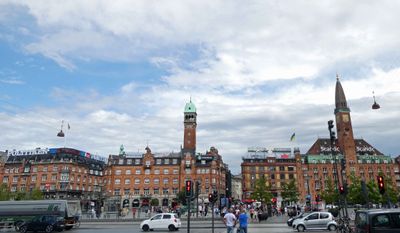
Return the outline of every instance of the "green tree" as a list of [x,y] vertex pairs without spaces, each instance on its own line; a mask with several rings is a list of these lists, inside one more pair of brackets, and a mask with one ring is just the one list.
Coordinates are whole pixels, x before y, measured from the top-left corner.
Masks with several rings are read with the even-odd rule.
[[40,189],[36,188],[35,188],[31,191],[30,195],[30,199],[33,200],[40,200],[44,199],[44,197],[43,193]]
[[260,179],[256,180],[255,188],[252,194],[251,193],[251,198],[260,201],[265,204],[270,203],[271,203],[271,199],[273,196],[269,188],[266,184],[266,181],[264,177],[262,176]]
[[183,189],[177,193],[177,199],[180,204],[185,205],[186,205],[187,199],[185,191],[185,188],[181,188]]
[[28,198],[28,197],[27,193],[22,191],[20,191],[16,192],[13,196],[14,196],[14,200],[18,201],[21,200],[27,200]]
[[3,184],[0,185],[0,201],[5,201],[10,200],[11,197],[10,192],[10,191],[7,185],[3,183]]
[[364,194],[362,188],[362,184],[360,178],[355,176],[353,172],[350,176],[350,185],[348,185],[348,193],[347,198],[350,203],[357,204],[366,204],[366,200],[365,195],[367,194]]
[[289,202],[290,204],[299,200],[299,195],[296,184],[294,180],[293,180],[288,183],[283,183],[282,186],[281,197],[282,195],[283,200]]
[[330,180],[327,180],[327,184],[326,188],[322,191],[321,196],[322,200],[324,200],[326,204],[333,204],[339,201],[339,195],[332,179],[328,179]]
[[152,200],[151,198],[150,205],[153,206],[159,206],[159,199],[155,198],[153,198]]

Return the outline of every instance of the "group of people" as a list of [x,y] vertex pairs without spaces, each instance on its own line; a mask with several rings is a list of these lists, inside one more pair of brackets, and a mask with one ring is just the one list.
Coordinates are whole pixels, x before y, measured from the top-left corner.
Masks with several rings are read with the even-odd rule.
[[246,209],[244,208],[239,209],[239,214],[234,214],[234,210],[231,208],[229,208],[227,212],[224,216],[224,221],[225,225],[227,228],[227,233],[234,233],[234,228],[236,227],[237,223],[238,222],[239,222],[238,233],[247,233],[249,218],[246,212]]

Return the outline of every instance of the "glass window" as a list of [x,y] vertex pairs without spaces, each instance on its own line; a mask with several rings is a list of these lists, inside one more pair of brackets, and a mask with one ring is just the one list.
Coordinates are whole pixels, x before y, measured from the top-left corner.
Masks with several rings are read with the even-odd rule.
[[150,179],[149,178],[145,178],[144,180],[144,184],[149,184],[150,183]]
[[130,179],[125,179],[125,184],[128,185],[130,184]]
[[178,174],[179,170],[178,172],[178,169],[174,169],[173,172],[173,174]]
[[137,169],[135,174],[140,175],[141,174],[141,170],[139,169]]
[[125,171],[126,176],[127,175],[131,175],[131,169],[130,171],[129,169]]
[[169,174],[169,169],[164,169],[163,173],[164,171],[164,174]]
[[177,159],[173,159],[172,162],[173,164],[177,164]]
[[115,179],[115,184],[118,184],[116,185],[120,184],[120,179]]
[[115,175],[121,175],[121,170],[116,170],[115,173]]
[[374,216],[372,220],[372,226],[375,227],[390,227],[389,215],[385,214],[381,214],[381,215]]
[[150,219],[153,220],[157,220],[161,219],[162,215],[157,215],[152,218]]
[[320,213],[320,219],[324,219],[329,218],[329,214],[325,213]]
[[159,169],[155,169],[157,170],[154,170],[154,174],[160,174],[160,170]]
[[140,184],[140,179],[138,178],[135,179],[135,184]]
[[163,219],[171,219],[171,215],[169,214],[164,214],[163,217]]
[[157,178],[155,179],[154,180],[154,184],[159,184],[159,179]]
[[306,219],[309,220],[313,220],[318,219],[318,215],[320,214],[317,213],[309,215]]
[[145,174],[148,175],[150,174],[150,169],[145,169]]

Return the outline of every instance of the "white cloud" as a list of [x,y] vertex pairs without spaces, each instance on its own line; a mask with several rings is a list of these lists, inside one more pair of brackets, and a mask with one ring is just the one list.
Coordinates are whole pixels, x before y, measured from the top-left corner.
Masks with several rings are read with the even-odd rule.
[[[97,61],[132,63],[146,61],[166,72],[160,82],[141,84],[134,78],[107,95],[98,90],[91,89],[82,94],[60,87],[51,89],[51,96],[62,105],[58,110],[39,109],[46,118],[30,112],[17,116],[2,113],[0,127],[4,127],[5,136],[0,144],[18,147],[59,144],[53,133],[49,134],[61,119],[68,118],[73,124],[69,141],[75,147],[85,146],[88,150],[104,154],[116,153],[121,143],[131,150],[143,149],[148,139],[154,151],[177,150],[183,138],[182,113],[185,102],[191,95],[198,109],[198,148],[201,152],[215,145],[226,158],[234,157],[236,162],[249,146],[284,146],[294,130],[303,153],[318,136],[327,136],[326,121],[333,118],[335,72],[339,73],[351,109],[355,133],[375,143],[379,150],[398,151],[398,147],[386,143],[382,138],[398,138],[400,134],[394,125],[399,115],[400,63],[395,57],[400,51],[400,31],[394,29],[398,27],[400,5],[391,1],[368,2],[346,1],[333,2],[319,1],[308,2],[250,1],[245,4],[241,1],[170,1],[162,5],[157,1],[70,1],[63,3],[44,1],[10,1],[34,19],[36,30],[25,25],[16,28],[25,36],[30,36],[29,42],[22,43],[27,53],[44,55],[74,73],[82,63],[93,63]],[[371,112],[372,90],[383,108],[378,111]],[[14,42],[18,36],[0,33],[0,38],[12,38]],[[31,128],[30,134],[19,133],[26,128]],[[378,130],[384,133],[378,138],[373,135]],[[5,21],[4,13],[0,13],[0,23]],[[0,4],[0,8],[7,6],[8,2]],[[32,125],[43,125],[43,129]],[[42,139],[34,135],[45,135]]]

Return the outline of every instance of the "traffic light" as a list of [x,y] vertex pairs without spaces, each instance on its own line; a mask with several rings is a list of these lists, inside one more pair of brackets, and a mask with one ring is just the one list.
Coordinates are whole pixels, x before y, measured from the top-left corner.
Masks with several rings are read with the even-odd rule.
[[343,195],[345,194],[345,190],[344,186],[340,186],[339,189],[340,194]]
[[214,195],[211,193],[209,193],[208,198],[210,203],[214,203]]
[[346,161],[343,157],[341,160],[341,169],[344,170],[346,169]]
[[380,194],[384,195],[383,194],[385,193],[385,189],[384,180],[382,176],[379,176],[377,177],[378,181],[378,186]]
[[213,192],[213,199],[215,203],[218,199],[218,193],[215,189]]
[[315,195],[315,200],[316,202],[320,202],[321,200],[320,195],[318,194]]
[[192,197],[193,191],[193,184],[191,180],[187,180],[186,183],[185,187],[185,191],[186,197]]

